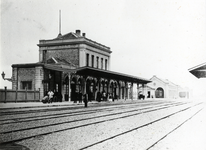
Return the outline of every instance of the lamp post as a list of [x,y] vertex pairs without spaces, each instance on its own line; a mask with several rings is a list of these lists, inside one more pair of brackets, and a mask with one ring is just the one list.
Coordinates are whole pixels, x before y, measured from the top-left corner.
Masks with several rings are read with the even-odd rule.
[[5,80],[9,80],[8,81],[12,82],[12,78],[5,78],[5,75],[4,70],[1,75],[3,76],[1,77]]

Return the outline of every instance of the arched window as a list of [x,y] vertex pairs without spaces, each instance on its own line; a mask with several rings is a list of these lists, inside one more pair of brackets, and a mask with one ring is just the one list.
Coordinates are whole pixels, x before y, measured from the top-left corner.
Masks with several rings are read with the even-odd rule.
[[156,89],[155,94],[156,98],[164,98],[164,92],[163,88],[160,87]]

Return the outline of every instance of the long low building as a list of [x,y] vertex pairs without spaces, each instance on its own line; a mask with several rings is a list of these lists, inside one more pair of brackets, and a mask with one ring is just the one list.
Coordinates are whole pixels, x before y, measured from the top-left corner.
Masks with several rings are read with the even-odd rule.
[[184,98],[188,98],[192,95],[191,94],[188,88],[183,88],[179,85],[175,84],[169,80],[167,79],[163,79],[158,77],[154,75],[150,80],[153,82],[148,83],[146,87],[142,90],[144,90],[144,95],[147,95],[147,98],[165,98],[169,99]]

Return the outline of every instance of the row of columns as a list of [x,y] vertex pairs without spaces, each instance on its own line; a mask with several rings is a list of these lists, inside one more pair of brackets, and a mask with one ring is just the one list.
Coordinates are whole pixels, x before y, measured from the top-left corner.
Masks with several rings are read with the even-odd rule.
[[[119,99],[124,99],[128,98],[129,100],[129,98],[133,100],[133,89],[134,83],[132,82],[128,82],[124,81],[124,85],[123,89],[121,85],[119,85],[114,89],[117,90],[116,88],[118,88],[119,91],[118,92]],[[71,100],[71,77],[76,74],[69,72],[67,73],[68,79],[68,98],[70,102]],[[144,86],[145,86],[144,84],[136,83],[137,85],[137,100],[139,95],[138,95],[140,90],[139,87],[141,85],[142,85],[143,93],[148,92],[143,90],[145,90]],[[87,83],[86,78],[83,79],[85,79],[82,90],[82,94],[86,94]],[[109,88],[109,82],[108,82],[106,87],[107,91],[106,91],[107,93],[111,91],[109,91],[110,86]],[[98,89],[99,93],[101,89],[101,83],[99,83],[97,91]],[[64,95],[63,91],[64,93],[65,91],[63,90],[62,91],[62,95]],[[105,87],[103,85],[102,89],[103,91]],[[124,94],[122,93],[123,91],[124,93]],[[106,80],[108,81],[110,80]]]

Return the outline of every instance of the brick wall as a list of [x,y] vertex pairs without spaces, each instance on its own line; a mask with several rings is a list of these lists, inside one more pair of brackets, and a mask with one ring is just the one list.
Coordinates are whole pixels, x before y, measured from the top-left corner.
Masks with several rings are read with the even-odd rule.
[[21,84],[22,81],[32,81],[32,89],[34,89],[35,85],[35,68],[18,68],[18,89],[22,89],[22,85]]

